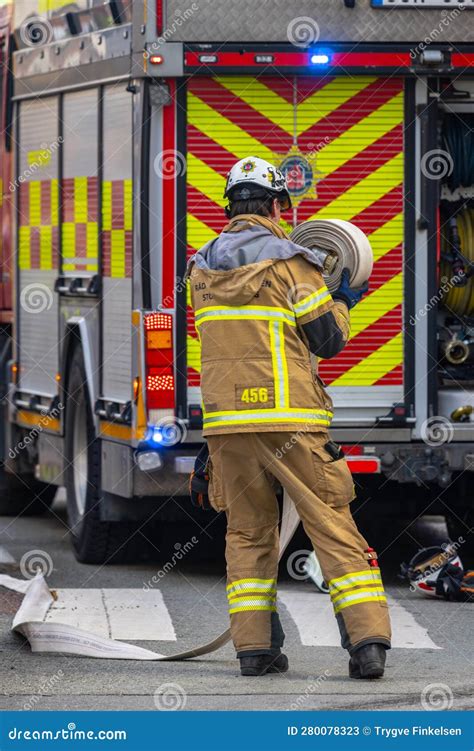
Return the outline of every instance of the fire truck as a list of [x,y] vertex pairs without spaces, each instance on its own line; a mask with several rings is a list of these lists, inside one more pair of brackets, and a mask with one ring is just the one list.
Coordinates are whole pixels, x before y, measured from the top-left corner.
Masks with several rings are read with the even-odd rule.
[[179,502],[201,441],[202,415],[199,385],[200,353],[185,277],[187,258],[223,229],[225,175],[236,160],[254,154],[279,165],[287,175],[294,207],[283,223],[288,231],[311,217],[351,220],[369,236],[375,259],[369,292],[353,312],[351,338],[343,352],[318,366],[335,404],[332,435],[343,446],[358,484],[378,482],[371,507],[383,506],[387,488],[400,488],[398,513],[419,497],[412,514],[437,507],[447,515],[452,535],[465,535],[472,521],[472,493],[468,492],[474,468],[474,203],[474,0],[178,0],[4,0],[0,1],[2,221],[0,299],[1,345],[0,514],[39,513],[51,505],[58,486],[66,486],[68,522],[76,556],[83,562],[118,561],[141,522],[154,518],[164,525],[192,516],[192,510]]

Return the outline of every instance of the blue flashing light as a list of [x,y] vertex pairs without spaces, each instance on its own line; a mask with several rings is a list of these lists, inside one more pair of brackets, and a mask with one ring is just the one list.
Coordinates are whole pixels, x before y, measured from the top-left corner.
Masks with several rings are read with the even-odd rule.
[[312,64],[317,65],[327,65],[330,61],[330,56],[326,53],[319,52],[321,53],[316,53],[312,54],[310,60]]

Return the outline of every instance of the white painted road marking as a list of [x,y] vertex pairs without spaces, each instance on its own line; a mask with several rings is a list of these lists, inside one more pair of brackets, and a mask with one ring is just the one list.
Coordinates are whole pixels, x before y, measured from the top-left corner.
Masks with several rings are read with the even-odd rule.
[[10,565],[15,563],[15,560],[11,554],[2,546],[0,546],[0,564],[6,564]]
[[[279,599],[287,609],[298,630],[303,645],[310,646],[340,646],[340,636],[330,599],[327,595],[318,594],[314,592],[305,592],[290,590],[280,590],[278,594]],[[397,648],[422,649],[422,648],[441,649],[431,640],[426,629],[419,624],[408,610],[391,597],[387,596],[390,609],[390,613],[393,634],[392,639],[392,647]]]
[[58,598],[51,607],[44,621],[71,625],[100,636],[121,640],[131,640],[176,641],[176,635],[169,612],[160,591],[156,590],[126,589],[56,589]]

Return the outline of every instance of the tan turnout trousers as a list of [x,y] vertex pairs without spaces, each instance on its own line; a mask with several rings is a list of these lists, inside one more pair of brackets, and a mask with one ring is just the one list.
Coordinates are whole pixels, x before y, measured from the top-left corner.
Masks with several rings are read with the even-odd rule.
[[278,562],[278,534],[279,512],[275,492],[274,477],[290,495],[318,557],[327,584],[341,635],[341,645],[351,653],[366,643],[379,642],[389,648],[391,633],[387,602],[375,553],[368,551],[368,543],[359,532],[352,517],[349,504],[354,496],[352,477],[345,459],[334,460],[323,446],[329,439],[328,432],[301,432],[277,431],[207,436],[210,452],[211,502],[216,509],[226,513],[228,522],[226,542],[227,588],[232,637],[238,656],[244,652],[265,652],[282,646],[284,637],[277,614],[276,589]]

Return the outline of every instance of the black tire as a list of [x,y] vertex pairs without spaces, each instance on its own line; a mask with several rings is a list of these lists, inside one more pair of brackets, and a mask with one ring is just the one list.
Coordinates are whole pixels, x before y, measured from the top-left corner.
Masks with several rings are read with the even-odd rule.
[[0,516],[30,516],[41,515],[47,512],[53,503],[57,488],[38,481],[31,475],[25,475],[17,476],[7,472],[0,467]]
[[80,345],[76,345],[72,357],[69,374],[66,411],[66,437],[65,448],[67,463],[66,475],[67,511],[73,547],[77,560],[84,563],[97,564],[117,563],[126,560],[133,529],[130,525],[117,522],[109,522],[101,520],[101,507],[103,503],[100,474],[101,460],[101,451],[100,442],[95,433],[92,410],[88,393],[82,349]]

